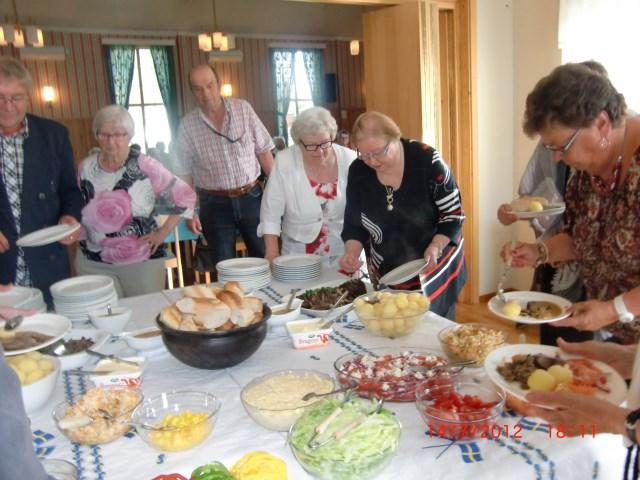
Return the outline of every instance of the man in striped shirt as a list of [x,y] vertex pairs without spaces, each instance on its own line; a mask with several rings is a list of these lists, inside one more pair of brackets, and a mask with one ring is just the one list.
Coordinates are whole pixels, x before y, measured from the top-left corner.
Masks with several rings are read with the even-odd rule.
[[184,117],[180,126],[178,138],[178,157],[176,172],[197,190],[199,202],[199,213],[190,222],[189,227],[196,233],[204,233],[215,263],[235,256],[236,231],[240,232],[249,252],[249,256],[264,257],[264,245],[262,239],[257,236],[262,189],[257,180],[262,170],[269,175],[273,161],[271,151],[274,147],[270,135],[248,102],[233,98],[222,99],[219,78],[214,68],[206,64],[193,67],[189,75],[190,85],[198,106]]

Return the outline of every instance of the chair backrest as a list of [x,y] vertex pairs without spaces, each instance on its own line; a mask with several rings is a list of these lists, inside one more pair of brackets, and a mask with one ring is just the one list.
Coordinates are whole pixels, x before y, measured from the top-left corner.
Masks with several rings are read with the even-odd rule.
[[[178,234],[178,241],[197,240],[200,236],[194,233],[187,227],[186,220],[183,219],[177,226]],[[165,238],[165,243],[172,243],[176,240],[175,235],[175,229]]]

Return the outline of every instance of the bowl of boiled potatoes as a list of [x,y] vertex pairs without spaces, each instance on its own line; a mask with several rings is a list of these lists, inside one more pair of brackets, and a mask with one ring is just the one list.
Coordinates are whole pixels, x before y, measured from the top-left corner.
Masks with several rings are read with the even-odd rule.
[[416,292],[392,290],[368,293],[360,296],[354,300],[355,311],[360,320],[372,334],[394,338],[406,335],[413,331],[429,309],[430,304],[428,298],[420,292]]
[[8,357],[6,359],[7,363],[16,373],[22,386],[22,396],[27,414],[33,412],[44,406],[50,398],[54,390],[60,369],[60,363],[58,359],[52,356],[44,355],[39,352],[31,352],[29,353]]

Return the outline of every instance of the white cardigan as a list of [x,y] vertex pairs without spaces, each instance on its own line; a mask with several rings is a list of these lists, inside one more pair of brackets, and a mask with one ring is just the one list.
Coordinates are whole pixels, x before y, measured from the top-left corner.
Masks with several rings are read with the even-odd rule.
[[[260,214],[260,222],[257,232],[260,237],[266,234],[280,235],[282,233],[295,240],[304,243],[309,243],[317,238],[323,223],[323,215],[319,201],[312,189],[304,168],[302,153],[299,146],[294,145],[278,153],[276,158],[263,195]],[[346,188],[349,166],[357,156],[356,152],[335,143],[332,147],[336,155],[338,168],[337,198],[328,204],[325,220],[331,230],[342,231],[346,201]]]

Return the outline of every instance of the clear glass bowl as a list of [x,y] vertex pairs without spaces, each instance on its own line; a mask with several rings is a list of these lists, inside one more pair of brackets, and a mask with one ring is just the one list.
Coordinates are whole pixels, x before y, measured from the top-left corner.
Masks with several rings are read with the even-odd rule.
[[315,397],[303,402],[302,397],[311,391],[319,394],[333,392],[335,385],[334,381],[329,375],[313,370],[284,370],[262,376],[253,380],[244,387],[241,393],[241,401],[248,414],[255,422],[268,429],[278,431],[289,431],[290,427],[304,412],[311,405],[319,400]]
[[368,349],[366,354],[347,354],[340,357],[334,362],[337,380],[341,387],[351,387],[356,389],[358,395],[369,398],[381,398],[387,401],[404,402],[414,402],[416,386],[421,382],[429,379],[433,382],[445,381],[457,374],[442,367],[449,363],[448,358],[439,352],[419,348],[407,347],[384,347]]
[[[373,478],[388,465],[397,451],[401,433],[401,425],[393,413],[383,408],[380,412],[368,415],[376,409],[377,402],[354,397],[347,403],[343,404],[344,396],[339,395],[319,401],[308,409],[292,426],[288,436],[288,443],[296,459],[305,470],[316,479],[329,480],[361,480]],[[309,446],[315,431],[315,427],[326,419],[339,405],[343,410],[318,440],[324,445],[314,449]],[[354,428],[347,432],[339,441],[333,440],[324,443],[327,438],[350,422],[349,418],[355,418],[365,415],[365,420],[358,428]],[[347,415],[348,419],[339,418],[343,415]]]
[[485,358],[494,350],[505,345],[509,336],[509,330],[505,328],[477,323],[469,323],[465,324],[460,324],[444,328],[439,332],[438,336],[442,349],[452,361],[457,362],[473,361],[480,366],[483,364]]
[[354,300],[356,314],[369,332],[375,335],[393,338],[403,336],[413,332],[429,310],[429,301],[422,293],[397,290],[387,290],[379,292],[371,292],[360,296]]
[[[61,432],[72,442],[87,445],[92,445],[109,443],[119,438],[131,429],[130,421],[134,411],[142,401],[143,397],[138,390],[127,387],[114,386],[110,387],[91,388],[73,404],[63,402],[56,407],[53,412],[53,418]],[[93,421],[87,425],[75,428],[62,428],[60,420],[84,416],[92,417]]]
[[[140,437],[153,448],[163,451],[177,451],[188,450],[203,442],[213,430],[216,418],[221,406],[221,401],[215,396],[207,392],[195,391],[173,391],[163,393],[146,399],[135,411],[132,418],[137,425],[137,430]],[[169,425],[165,431],[157,428],[164,425]]]
[[[416,407],[429,428],[429,435],[458,440],[471,440],[478,437],[495,438],[495,433],[492,429],[501,428],[499,420],[504,407],[505,397],[504,391],[498,387],[488,383],[479,384],[471,381],[455,381],[448,384],[434,386],[428,383],[421,383],[416,389]],[[474,396],[483,403],[491,405],[479,406],[474,406],[474,401],[469,400],[466,402],[468,411],[461,411],[461,407],[447,408],[446,404],[452,394],[461,397],[465,395]]]

